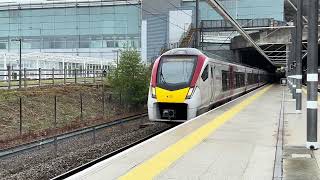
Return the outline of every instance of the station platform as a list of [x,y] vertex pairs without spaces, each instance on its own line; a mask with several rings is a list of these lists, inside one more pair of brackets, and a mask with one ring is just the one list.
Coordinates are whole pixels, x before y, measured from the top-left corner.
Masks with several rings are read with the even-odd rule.
[[310,176],[316,179],[320,177],[318,164],[320,156],[319,151],[310,151],[305,148],[306,130],[305,125],[306,121],[305,104],[301,114],[295,112],[295,101],[292,100],[287,87],[278,85],[267,85],[245,95],[197,117],[172,129],[89,168],[68,178],[69,179],[132,179],[136,180],[153,179],[166,179],[175,180],[186,179],[235,180],[244,179],[248,180],[281,179],[305,179]]

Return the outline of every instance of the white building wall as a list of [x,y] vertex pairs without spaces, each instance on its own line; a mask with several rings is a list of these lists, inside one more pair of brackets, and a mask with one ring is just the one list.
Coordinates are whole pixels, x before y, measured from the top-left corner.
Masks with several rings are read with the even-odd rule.
[[147,63],[147,21],[145,20],[143,20],[141,26],[141,57],[143,62],[146,63]]
[[174,11],[170,11],[169,14],[169,43],[171,44],[178,43],[181,38],[186,31],[187,33],[187,31],[189,27],[192,22],[192,10],[176,10]]

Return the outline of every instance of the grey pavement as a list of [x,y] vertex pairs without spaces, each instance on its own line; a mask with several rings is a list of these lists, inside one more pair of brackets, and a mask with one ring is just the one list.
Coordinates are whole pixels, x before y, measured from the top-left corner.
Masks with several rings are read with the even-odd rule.
[[[316,180],[320,179],[320,171],[319,167],[320,159],[320,150],[312,151],[306,148],[306,118],[306,97],[305,90],[302,94],[302,109],[301,113],[296,113],[295,108],[295,102],[292,98],[292,96],[287,89],[285,95],[285,105],[284,122],[285,126],[284,139],[283,169],[283,179],[292,180]],[[320,111],[318,109],[318,116],[320,115]],[[318,133],[318,141],[320,137],[320,134]],[[320,132],[320,129],[318,125],[318,132]],[[320,104],[318,101],[318,106]]]

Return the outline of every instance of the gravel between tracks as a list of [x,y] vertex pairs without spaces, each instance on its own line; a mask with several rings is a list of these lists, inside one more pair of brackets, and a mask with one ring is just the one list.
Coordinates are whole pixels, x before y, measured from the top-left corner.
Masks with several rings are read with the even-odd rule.
[[[8,157],[0,159],[0,179],[49,179],[61,174],[101,156],[149,135],[172,126],[172,125],[160,123],[150,123],[145,117],[140,120],[131,122],[97,131],[94,133],[89,133],[79,136],[58,142],[57,146],[52,145],[47,145],[35,150],[25,152],[16,156]],[[145,127],[141,129],[141,125],[147,123],[149,124]]]

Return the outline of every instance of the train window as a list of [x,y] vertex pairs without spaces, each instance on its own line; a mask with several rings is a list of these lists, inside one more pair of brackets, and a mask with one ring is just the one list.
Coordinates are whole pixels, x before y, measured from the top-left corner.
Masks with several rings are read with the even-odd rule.
[[226,71],[222,70],[222,89],[223,91],[227,91],[229,87],[228,85],[229,83],[229,79],[228,75],[229,75],[228,71]]
[[194,57],[181,56],[177,57],[171,56],[169,57],[165,57],[161,58],[157,73],[157,85],[162,88],[169,90],[175,90],[184,88],[189,86],[193,76],[196,62]]
[[255,78],[253,73],[251,73],[251,84],[254,84],[255,82]]
[[243,73],[242,72],[240,78],[241,76],[241,83],[240,81],[241,87],[243,87],[245,86],[245,74]]
[[236,84],[236,88],[239,88],[240,86],[240,77],[238,72],[236,72],[235,75]]
[[207,65],[204,70],[201,76],[202,80],[205,81],[208,79],[208,65]]
[[235,76],[236,82],[236,88],[239,88],[244,86],[245,82],[244,83],[245,78],[245,74],[241,72],[236,72]]
[[254,74],[253,73],[249,73],[248,76],[248,84],[250,85],[254,84]]

